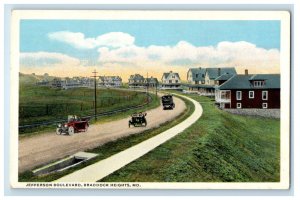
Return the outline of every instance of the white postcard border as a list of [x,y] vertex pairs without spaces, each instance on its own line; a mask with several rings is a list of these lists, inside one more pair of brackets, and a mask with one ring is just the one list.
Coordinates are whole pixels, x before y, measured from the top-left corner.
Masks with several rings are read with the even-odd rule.
[[[11,64],[10,71],[11,85],[10,112],[11,116],[10,121],[10,180],[12,188],[89,188],[140,189],[288,189],[290,185],[290,13],[286,11],[152,11],[142,10],[138,11],[126,10],[54,10],[14,10],[12,14],[11,33]],[[280,176],[280,182],[269,183],[202,183],[198,182],[194,183],[121,183],[114,185],[109,184],[103,187],[93,186],[81,187],[85,184],[96,184],[94,183],[78,183],[78,187],[68,183],[62,183],[58,186],[48,186],[38,185],[42,183],[34,183],[18,182],[18,104],[19,94],[18,90],[19,80],[19,33],[20,19],[73,19],[124,20],[281,20],[281,26],[280,66],[281,76],[281,105],[280,142],[281,149],[280,154],[281,159]],[[123,184],[125,186],[117,186]]]

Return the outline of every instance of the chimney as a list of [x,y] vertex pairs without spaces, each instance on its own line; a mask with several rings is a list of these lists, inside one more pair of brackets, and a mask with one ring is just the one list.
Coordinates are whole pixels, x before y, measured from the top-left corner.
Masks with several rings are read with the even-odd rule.
[[218,76],[221,76],[221,68],[218,68]]
[[245,69],[245,75],[248,75],[248,69]]

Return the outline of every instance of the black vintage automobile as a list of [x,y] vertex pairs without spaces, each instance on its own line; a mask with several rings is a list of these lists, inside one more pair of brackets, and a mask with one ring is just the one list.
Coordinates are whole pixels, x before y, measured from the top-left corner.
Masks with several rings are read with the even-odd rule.
[[167,109],[171,109],[175,108],[175,102],[174,104],[172,95],[164,95],[163,97],[162,95],[162,99],[161,97],[162,101],[163,108],[164,110]]
[[147,121],[145,117],[148,114],[146,113],[135,113],[131,115],[131,120],[129,120],[129,129],[132,124],[134,127],[139,126],[145,126],[146,128],[147,124]]

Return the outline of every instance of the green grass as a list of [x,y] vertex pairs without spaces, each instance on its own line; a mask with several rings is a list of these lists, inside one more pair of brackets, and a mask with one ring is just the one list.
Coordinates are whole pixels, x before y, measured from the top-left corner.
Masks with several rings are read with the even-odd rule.
[[[79,165],[73,168],[60,172],[48,175],[40,176],[34,176],[31,171],[27,171],[23,173],[19,174],[19,182],[47,182],[52,181],[82,168],[111,156],[128,148],[139,143],[156,135],[176,125],[181,122],[193,113],[194,109],[194,105],[190,102],[184,99],[183,99],[186,105],[186,109],[180,116],[173,120],[160,125],[160,127],[151,129],[143,132],[139,134],[131,135],[130,136],[121,138],[115,141],[109,142],[103,145],[93,149],[87,150],[85,152],[97,153],[98,156],[85,163]],[[36,169],[40,167],[39,165]]]
[[[38,86],[28,83],[28,76],[26,76],[27,83],[23,80],[20,84],[19,108],[19,125],[25,125],[47,121],[67,119],[67,115],[74,114],[80,116],[94,115],[94,90],[89,88],[77,88],[65,90],[58,89],[42,86]],[[145,93],[140,93],[142,92],[115,89],[97,89],[97,109],[98,113],[103,112],[144,104],[148,101]],[[154,94],[150,94],[153,100],[149,104],[142,108],[134,109],[124,112],[113,114],[115,115],[98,117],[97,123],[101,123],[126,117],[134,111],[139,112],[159,106],[159,99]],[[32,128],[20,129],[19,134],[22,135],[33,135],[53,130],[54,125],[46,125]],[[91,123],[94,123],[93,118]]]
[[139,159],[131,163],[112,174],[99,181],[103,182],[207,182],[276,182],[280,180],[280,120],[250,117],[233,115],[215,108],[212,100],[208,98],[194,95],[187,95],[200,102],[203,108],[203,116],[194,124],[176,137],[160,146]]
[[[22,85],[20,88],[19,104],[20,108],[20,125],[52,120],[66,118],[68,114],[87,115],[93,114],[94,110],[94,90],[90,88],[76,88],[65,90],[33,85]],[[138,105],[145,103],[147,98],[145,94],[137,92],[123,90],[105,89],[97,89],[97,112],[104,112],[120,108],[124,108],[129,106]]]
[[[125,118],[129,116],[134,112],[143,112],[148,110],[153,109],[159,106],[160,104],[160,98],[153,94],[149,93],[149,95],[152,97],[152,101],[148,104],[141,108],[133,109],[126,111],[114,114],[109,116],[105,116],[97,117],[97,121],[93,120],[95,119],[93,117],[90,121],[90,124],[99,124],[112,121],[121,119]],[[36,127],[32,128],[28,128],[21,131],[19,131],[19,136],[22,137],[31,137],[40,134],[45,133],[51,131],[53,132],[55,129],[55,125],[45,125],[43,126]]]

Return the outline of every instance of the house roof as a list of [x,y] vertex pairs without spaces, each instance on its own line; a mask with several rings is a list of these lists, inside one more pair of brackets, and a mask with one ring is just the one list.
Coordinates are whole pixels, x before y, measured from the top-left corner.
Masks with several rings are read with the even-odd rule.
[[[233,74],[233,75],[237,74],[235,68],[233,67],[226,67],[226,68],[207,68],[206,71],[208,75],[209,79],[213,79],[213,80],[217,78],[221,75],[226,74]],[[219,73],[219,69],[220,69],[220,75]]]
[[163,78],[165,78],[166,79],[169,75],[171,73],[163,73]]
[[[193,81],[200,81],[205,80],[205,75],[206,69],[204,68],[191,68],[188,70],[192,72],[192,77]],[[198,75],[196,78],[197,73]]]
[[117,76],[99,76],[99,79],[102,81],[107,80],[122,81],[121,77]]
[[[228,80],[224,83],[216,88],[220,90],[233,89],[279,89],[280,87],[280,75],[278,74],[260,74],[258,75],[235,75]],[[250,83],[255,79],[252,79],[256,76],[261,79],[258,80],[264,80],[265,82],[265,84],[263,86],[259,87],[255,87]]]
[[146,78],[145,81],[149,83],[158,83],[158,79],[157,78],[149,77],[151,78]]
[[224,74],[220,76],[215,79],[217,81],[225,81],[229,79],[233,76],[235,75],[233,74]]
[[275,79],[273,78],[278,76],[278,74],[255,74],[254,76],[253,74],[249,80],[262,80],[273,79]]
[[144,80],[144,77],[142,75],[138,74],[133,74],[135,75],[131,75],[129,79],[138,80]]
[[174,72],[170,71],[172,72],[163,73],[163,75],[162,80],[163,78],[167,79],[170,74],[174,74],[176,76],[180,79],[180,78],[178,73]]

